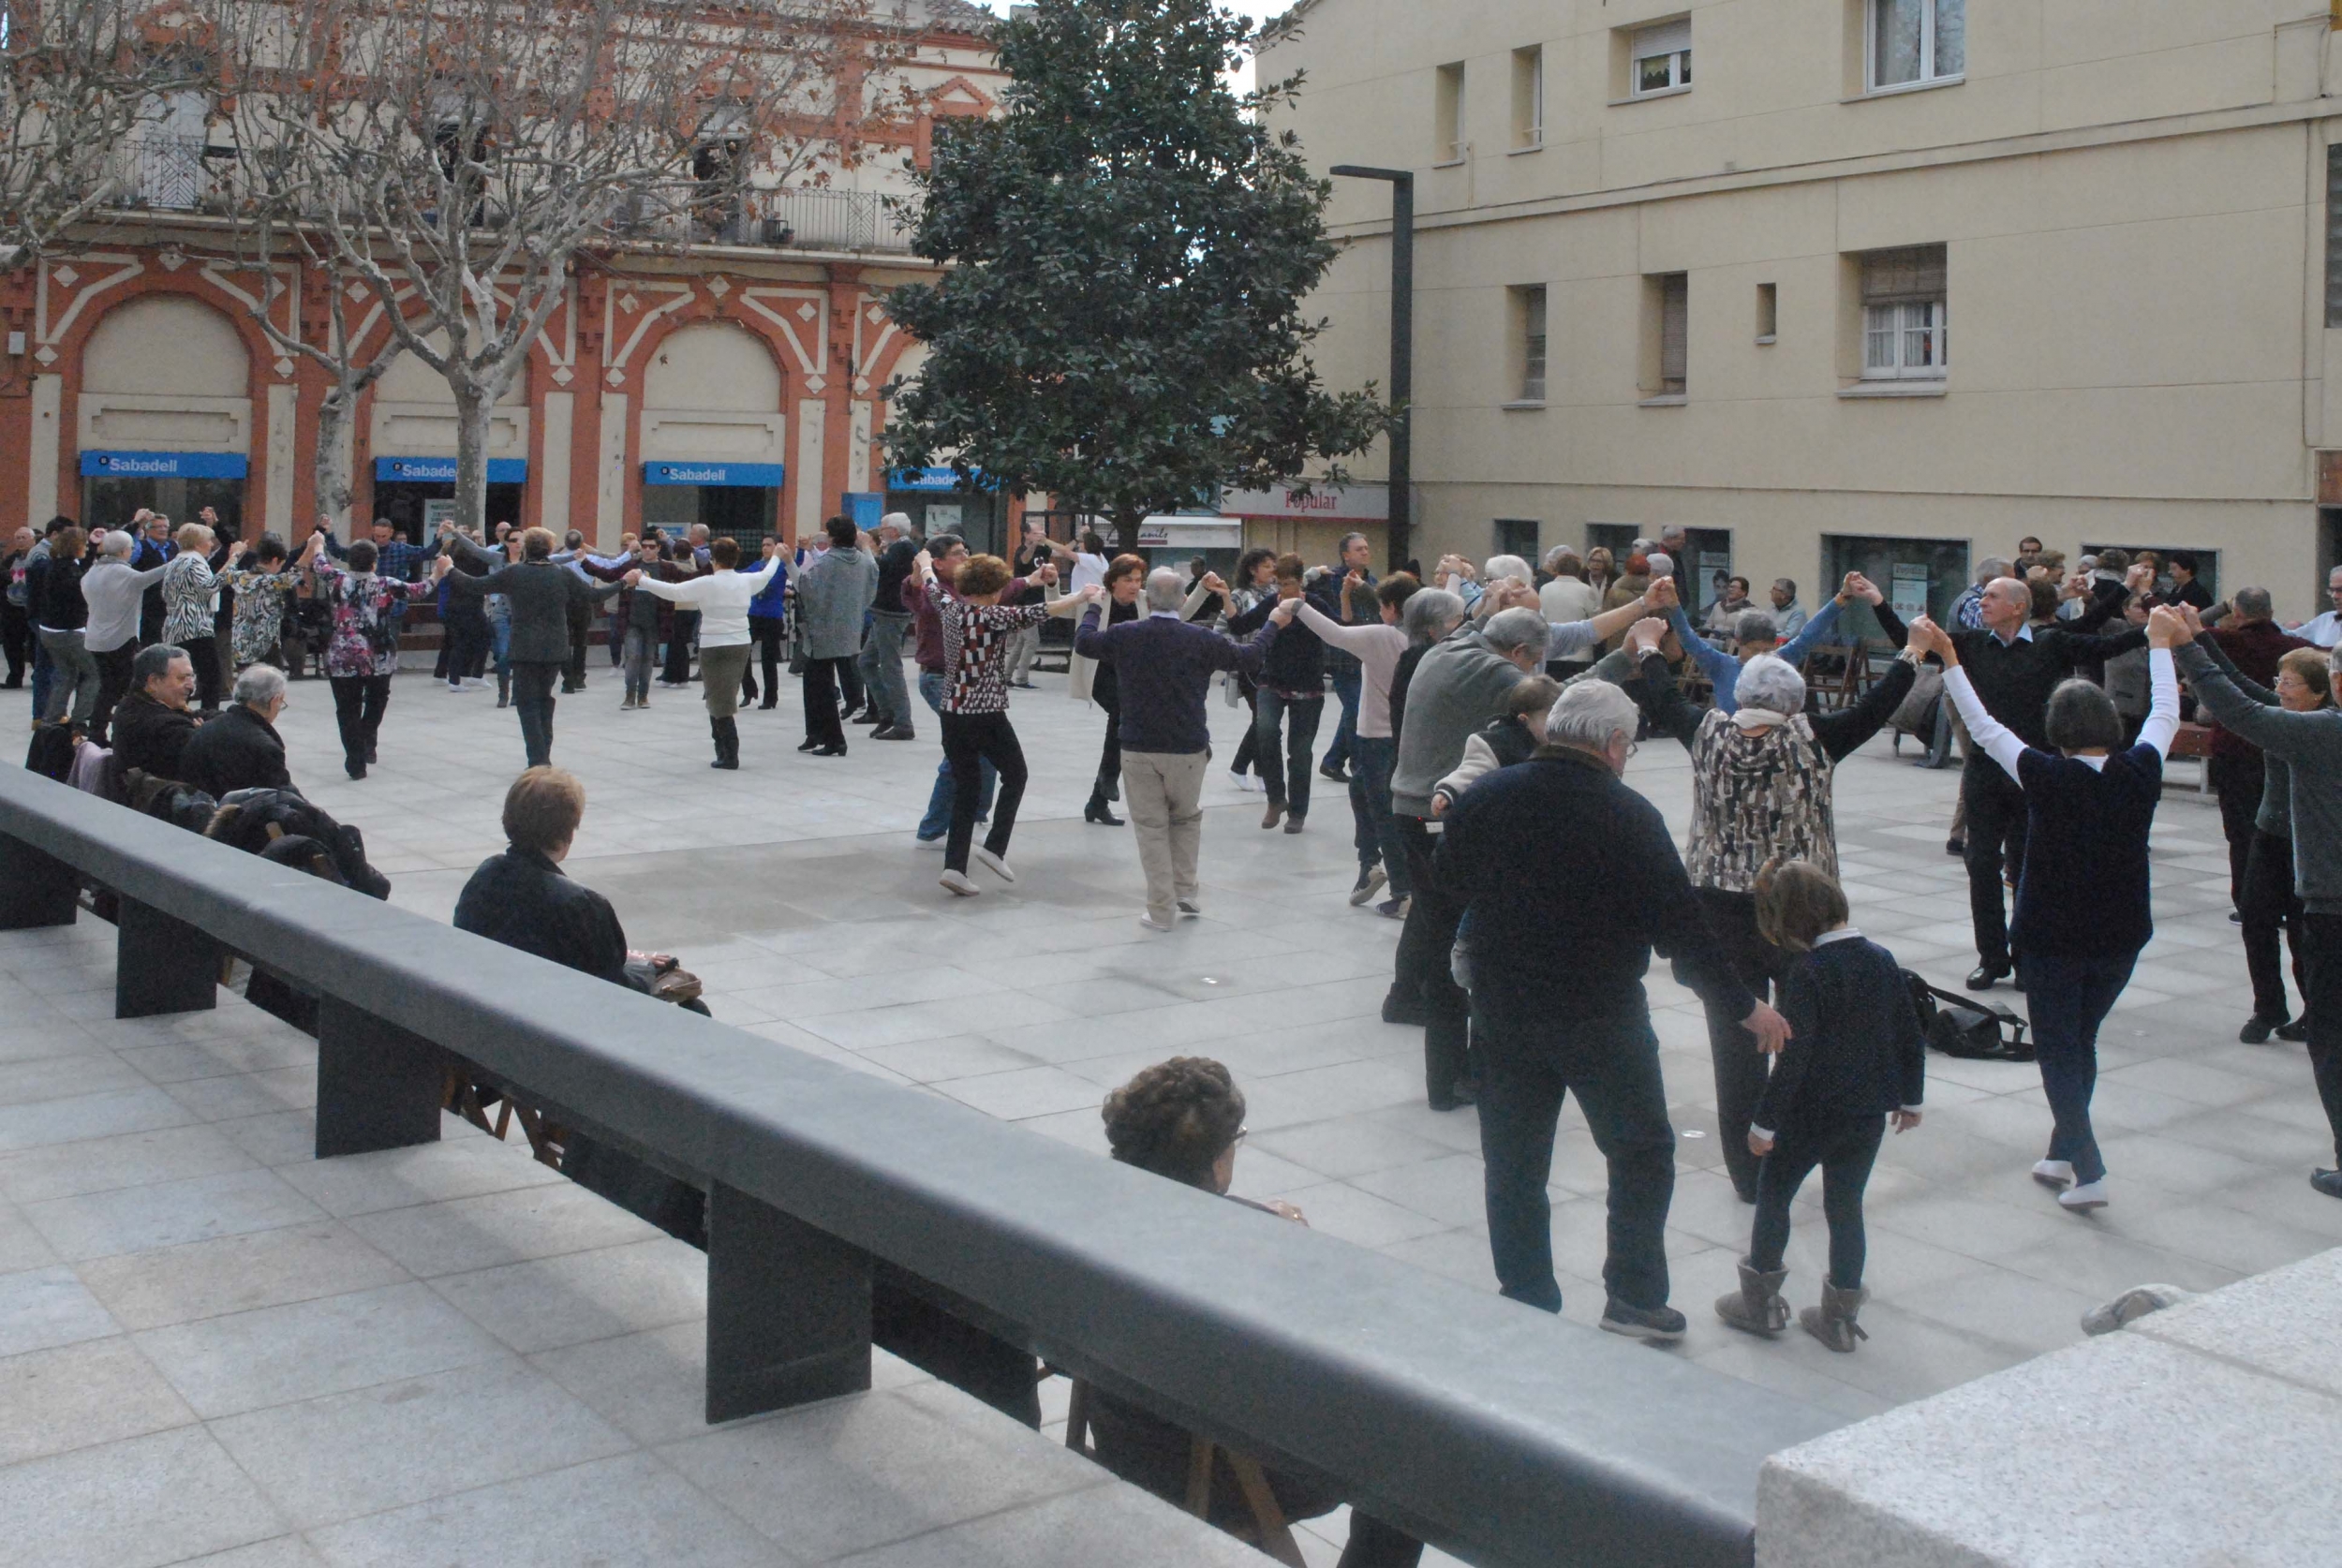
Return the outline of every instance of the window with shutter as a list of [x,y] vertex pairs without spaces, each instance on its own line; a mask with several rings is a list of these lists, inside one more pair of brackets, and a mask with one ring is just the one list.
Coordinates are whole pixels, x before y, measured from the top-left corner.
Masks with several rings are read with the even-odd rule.
[[1635,31],[1630,43],[1630,82],[1634,96],[1638,96],[1687,88],[1691,82],[1691,24],[1688,17]]
[[1660,392],[1667,395],[1682,395],[1687,392],[1687,275],[1683,274],[1667,274],[1661,281],[1660,340]]
[[1947,251],[1941,244],[1874,251],[1861,257],[1861,300],[1864,335],[1862,377],[1867,379],[1941,379],[1948,368]]

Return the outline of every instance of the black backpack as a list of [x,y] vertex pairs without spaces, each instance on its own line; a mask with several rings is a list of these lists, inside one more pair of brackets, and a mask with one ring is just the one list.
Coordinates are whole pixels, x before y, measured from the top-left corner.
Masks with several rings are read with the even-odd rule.
[[68,781],[77,747],[74,731],[69,722],[40,722],[35,726],[24,764],[27,770],[39,774],[62,784]]
[[2036,1059],[2033,1046],[2026,1039],[2027,1021],[2002,1003],[1979,1004],[1974,998],[1934,986],[1919,974],[1905,969],[1903,975],[1931,1049],[1960,1058],[2027,1063]]

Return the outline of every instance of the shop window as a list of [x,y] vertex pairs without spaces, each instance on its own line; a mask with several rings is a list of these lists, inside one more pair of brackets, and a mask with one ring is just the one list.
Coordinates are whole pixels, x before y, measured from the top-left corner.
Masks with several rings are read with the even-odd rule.
[[[1821,584],[1835,587],[1848,571],[1860,570],[1886,594],[1890,604],[1906,623],[1921,611],[1948,626],[1951,604],[1967,587],[1971,547],[1966,540],[1832,535],[1821,537]],[[1867,604],[1857,600],[1842,614],[1841,626],[1850,634],[1883,643],[1884,634]],[[1822,589],[1817,585],[1811,602],[1820,603]]]

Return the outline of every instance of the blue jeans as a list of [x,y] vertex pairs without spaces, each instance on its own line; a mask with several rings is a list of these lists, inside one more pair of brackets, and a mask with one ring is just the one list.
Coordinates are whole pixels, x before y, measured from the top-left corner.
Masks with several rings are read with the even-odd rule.
[[1336,733],[1320,764],[1328,769],[1340,767],[1354,757],[1361,687],[1361,668],[1354,659],[1340,660],[1344,667],[1330,670],[1331,684],[1342,710]]
[[[1257,744],[1255,765],[1271,805],[1289,808],[1292,816],[1305,819],[1309,808],[1311,783],[1311,748],[1322,719],[1324,699],[1294,700],[1264,687],[1256,698],[1254,723]],[[1280,748],[1280,728],[1284,730],[1284,747]]]
[[2095,1182],[2107,1174],[2091,1126],[2089,1109],[2097,1073],[2096,1045],[2100,1026],[2130,978],[2137,954],[2110,958],[2085,958],[2023,953],[2021,962],[2038,1066],[2054,1123],[2046,1158],[2071,1162],[2078,1183]]
[[[946,837],[951,826],[956,783],[948,755],[941,762],[926,811],[916,831],[919,840],[930,842]],[[997,772],[989,759],[982,761],[980,792],[976,821],[985,821],[990,815],[997,785]],[[939,673],[922,671],[919,676],[919,692],[927,706],[941,717],[941,696],[944,688],[944,677]]]
[[1394,738],[1356,736],[1353,743],[1349,793],[1356,829],[1356,846],[1361,867],[1380,860],[1386,871],[1392,898],[1408,896],[1412,887],[1404,851],[1392,812],[1390,780],[1395,762],[1396,744]]

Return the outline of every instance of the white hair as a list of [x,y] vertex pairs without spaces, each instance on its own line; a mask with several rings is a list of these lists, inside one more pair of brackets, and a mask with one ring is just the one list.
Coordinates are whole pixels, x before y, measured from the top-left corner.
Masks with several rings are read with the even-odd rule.
[[1638,724],[1638,710],[1634,699],[1619,687],[1601,679],[1581,681],[1566,688],[1549,712],[1546,724],[1546,744],[1605,752],[1616,738],[1632,741]]
[[1805,684],[1797,669],[1776,655],[1767,653],[1751,658],[1743,666],[1737,680],[1736,694],[1739,706],[1759,708],[1791,717],[1802,711],[1805,700]]
[[1523,606],[1516,606],[1490,616],[1482,630],[1482,638],[1490,650],[1502,656],[1508,656],[1521,648],[1536,649],[1541,658],[1550,638],[1549,628],[1540,611]]
[[264,708],[285,693],[288,682],[283,672],[271,664],[256,663],[248,666],[237,674],[230,694],[230,701],[258,709]]
[[132,554],[133,540],[128,533],[119,530],[109,532],[100,543],[99,549],[101,555],[111,557],[127,557]]
[[890,527],[896,529],[900,535],[908,536],[913,531],[912,520],[908,514],[900,511],[895,511],[884,514],[882,518],[879,526],[882,530]]
[[1675,563],[1668,554],[1658,551],[1646,552],[1648,574],[1652,579],[1672,576]]
[[1144,588],[1146,600],[1150,611],[1177,612],[1184,601],[1186,591],[1186,581],[1177,570],[1167,567],[1158,567],[1148,574]]
[[1409,597],[1401,612],[1401,624],[1412,643],[1423,645],[1437,642],[1448,634],[1465,617],[1465,607],[1460,596],[1447,590],[1426,587]]
[[1527,584],[1534,581],[1532,570],[1524,558],[1515,555],[1499,555],[1488,558],[1483,569],[1483,581],[1491,583],[1500,578],[1513,577]]

